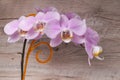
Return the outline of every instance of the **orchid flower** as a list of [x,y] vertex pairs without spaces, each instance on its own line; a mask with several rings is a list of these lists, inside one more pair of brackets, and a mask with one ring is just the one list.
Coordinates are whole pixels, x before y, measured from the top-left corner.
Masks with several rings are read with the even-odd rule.
[[[45,12],[40,12],[36,14],[34,21],[34,24],[31,29],[32,30],[31,33],[33,37],[34,35],[34,39],[40,39],[43,34],[44,34],[44,30],[48,22],[52,21],[53,20],[59,20],[60,18],[60,14],[58,12],[52,11],[51,11],[44,13]],[[24,26],[21,27],[24,29],[24,30],[28,28],[28,27],[24,25]],[[32,39],[30,38],[32,37],[28,38],[28,39]]]
[[[30,33],[32,32],[30,31],[29,30],[32,26],[32,24],[34,17],[30,16],[30,17],[21,16],[18,20],[14,20],[5,25],[4,31],[8,36],[9,34],[8,42],[10,42],[10,43],[18,41],[20,38],[26,38],[31,35]],[[23,24],[28,27],[26,30],[25,30],[20,27],[24,25]],[[19,24],[24,21],[25,19],[27,23],[25,23]],[[28,29],[28,30],[27,30],[27,29]]]
[[61,15],[61,19],[59,20],[54,20],[48,23],[48,25],[45,30],[46,35],[50,38],[51,38],[50,45],[53,47],[55,47],[62,43],[62,41],[66,43],[72,42],[71,41],[75,43],[79,43],[80,45],[81,41],[79,40],[79,36],[83,35],[84,33],[85,35],[86,29],[86,21],[84,20],[82,20],[75,18],[68,19],[68,17],[64,15]]
[[94,59],[92,58],[94,57],[100,60],[103,60],[105,58],[101,58],[100,59],[99,54],[102,53],[103,49],[102,51],[102,47],[97,45],[99,41],[99,36],[97,32],[88,27],[83,39],[84,39],[83,43],[85,44],[85,49],[88,55],[88,61],[89,65],[91,65],[90,60],[90,59]]

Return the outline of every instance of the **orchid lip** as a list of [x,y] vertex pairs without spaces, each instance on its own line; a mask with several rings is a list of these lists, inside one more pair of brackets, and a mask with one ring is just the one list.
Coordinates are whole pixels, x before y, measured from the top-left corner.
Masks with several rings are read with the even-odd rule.
[[73,35],[72,31],[68,30],[65,30],[61,32],[61,36],[62,40],[66,43],[69,43],[72,39]]
[[40,33],[44,31],[46,24],[45,22],[39,22],[41,21],[35,23],[37,24],[34,25],[34,29],[36,32],[40,32]]
[[20,30],[18,30],[19,33],[21,37],[27,36],[26,35],[28,31]]

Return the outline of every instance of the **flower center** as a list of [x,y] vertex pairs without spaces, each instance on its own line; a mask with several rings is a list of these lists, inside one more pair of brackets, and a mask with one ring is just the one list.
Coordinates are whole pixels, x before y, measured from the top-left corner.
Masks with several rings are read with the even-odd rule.
[[95,57],[100,55],[98,54],[101,54],[103,50],[102,47],[98,46],[95,46],[93,49],[93,56]]
[[73,34],[70,30],[66,30],[61,32],[61,36],[62,40],[66,43],[69,43],[71,40],[73,36]]
[[42,22],[38,22],[37,24],[36,22],[34,29],[36,32],[41,32],[39,33],[43,32],[45,27],[46,23]]
[[26,37],[27,31],[19,30],[19,32],[20,36],[24,37],[25,35]]

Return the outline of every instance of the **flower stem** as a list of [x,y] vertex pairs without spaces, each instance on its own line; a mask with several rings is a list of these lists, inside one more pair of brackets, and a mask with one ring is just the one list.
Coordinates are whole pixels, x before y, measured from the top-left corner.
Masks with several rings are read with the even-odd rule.
[[30,44],[30,45],[26,54],[25,60],[24,69],[22,77],[22,80],[25,80],[27,69],[28,64],[29,60],[29,57],[33,50],[34,50],[41,45],[47,45],[50,50],[50,54],[46,60],[43,60],[39,59],[39,54],[41,54],[42,50],[38,50],[36,54],[36,60],[40,63],[46,63],[50,61],[53,55],[53,51],[51,45],[50,47],[49,43],[45,42],[39,42],[35,44],[36,40],[33,40]]
[[23,74],[23,69],[24,61],[25,49],[27,41],[27,39],[25,39],[23,45],[22,53],[21,56],[22,54],[21,59],[21,80],[22,80]]

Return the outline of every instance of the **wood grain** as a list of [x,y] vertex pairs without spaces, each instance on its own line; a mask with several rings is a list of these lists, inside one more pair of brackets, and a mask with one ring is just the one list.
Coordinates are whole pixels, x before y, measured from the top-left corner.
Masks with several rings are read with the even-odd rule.
[[[87,61],[87,55],[83,48],[79,46],[75,46],[72,42],[66,46],[65,44],[61,44],[58,51],[54,51],[54,55],[51,61],[47,64],[38,64],[35,59],[35,53],[34,51],[30,57],[26,80],[78,80],[120,80],[120,50],[120,0],[0,0],[0,80],[20,80],[20,59],[21,55],[17,53],[21,52],[22,48],[22,42],[24,41],[20,41],[14,44],[11,44],[7,43],[7,36],[4,34],[3,29],[6,23],[21,16],[21,15],[25,15],[31,13],[36,13],[35,9],[33,8],[38,7],[39,7],[43,8],[51,6],[57,7],[59,11],[64,13],[67,12],[75,12],[79,14],[82,18],[86,18],[87,20],[87,25],[91,27],[97,31],[100,35],[101,38],[100,43],[104,50],[103,54],[100,56],[102,56],[106,57],[104,61],[99,61],[95,59],[92,60],[92,66],[90,67],[88,66]],[[42,49],[45,53],[41,55],[41,58],[45,58],[48,54],[47,55],[48,49],[43,46],[38,49]],[[41,40],[49,42],[48,38],[45,37]]]

